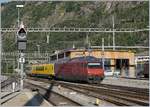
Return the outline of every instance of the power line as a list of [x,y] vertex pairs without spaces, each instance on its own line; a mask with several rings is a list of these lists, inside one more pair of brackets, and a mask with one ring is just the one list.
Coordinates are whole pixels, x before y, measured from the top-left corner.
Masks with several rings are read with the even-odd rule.
[[[136,32],[149,31],[149,29],[147,28],[140,29],[126,28],[115,29],[105,28],[26,28],[26,31],[29,32],[98,32],[111,33],[115,32],[117,33],[121,33]],[[17,32],[18,28],[1,28],[0,31],[3,32]]]
[[[147,46],[115,46],[115,48],[130,49],[149,49],[149,47]],[[102,48],[102,46],[91,46],[91,48]],[[104,48],[113,48],[113,46],[104,46]]]

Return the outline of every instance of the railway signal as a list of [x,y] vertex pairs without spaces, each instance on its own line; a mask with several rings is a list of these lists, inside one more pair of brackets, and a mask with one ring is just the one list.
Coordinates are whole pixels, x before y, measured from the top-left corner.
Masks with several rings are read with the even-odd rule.
[[23,77],[24,71],[24,66],[25,60],[23,52],[26,50],[27,38],[27,33],[24,27],[23,23],[21,23],[20,27],[17,33],[17,46],[20,53],[19,63],[21,64],[20,77],[21,75],[20,84],[20,89],[23,90],[23,83],[24,75]]
[[18,50],[22,51],[25,50],[26,50],[27,37],[27,33],[25,29],[23,24],[22,23],[17,33],[17,40]]

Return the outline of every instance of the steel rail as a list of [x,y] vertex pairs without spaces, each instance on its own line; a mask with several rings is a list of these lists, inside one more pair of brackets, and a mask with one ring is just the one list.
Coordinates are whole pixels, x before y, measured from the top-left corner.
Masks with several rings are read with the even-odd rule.
[[18,77],[11,76],[13,77],[9,77],[8,79],[1,82],[1,89],[5,88],[6,87],[12,83],[12,82],[16,81],[16,78]]
[[61,85],[67,88],[69,88],[75,91],[80,92],[84,94],[87,94],[87,92],[89,96],[97,97],[97,98],[108,101],[109,102],[110,102],[119,106],[129,106],[144,105],[144,106],[147,105],[145,106],[149,105],[148,102],[147,100],[147,102],[135,99],[132,98],[132,99],[128,97],[118,95],[114,94],[113,95],[111,90],[111,92],[107,91],[101,90],[90,89],[86,87],[87,88],[83,87],[85,88],[79,86],[77,87],[70,86],[66,85]]
[[[108,87],[99,86],[97,87],[90,85],[79,84],[66,82],[59,81],[55,81],[54,80],[55,84],[60,84],[65,87],[70,88],[71,88],[77,91],[77,90],[79,91],[84,90],[82,91],[86,93],[85,94],[89,93],[93,93],[93,95],[97,95],[98,98],[103,99],[107,101],[112,102],[118,105],[142,105],[146,106],[144,105],[149,105],[148,99],[148,95],[147,94],[143,94],[143,97],[142,95],[141,97],[142,93],[138,94],[140,93],[134,93],[136,92],[133,93],[127,90],[126,91],[124,90],[120,90],[110,89],[114,87],[112,87],[106,88]],[[38,81],[42,80],[44,82],[50,83],[52,82],[45,80],[47,79],[39,79],[38,77],[38,80],[34,78],[34,80]],[[92,96],[95,97],[97,96]]]
[[[27,86],[29,86],[27,87],[33,90],[36,90],[47,100],[52,104],[55,106],[65,106],[63,105],[68,106],[80,106],[82,105],[77,102],[73,101],[73,100],[66,97],[51,90],[52,89],[45,88],[39,85],[29,82],[25,81]],[[59,102],[66,102],[66,104],[62,104]]]
[[129,87],[125,86],[121,86],[108,84],[100,84],[100,86],[104,86],[103,87],[116,89],[123,90],[130,92],[132,94],[137,94],[142,96],[143,95],[147,96],[148,99],[149,89],[143,88]]
[[[57,83],[59,83],[63,85],[65,84],[67,86],[75,87],[79,89],[83,89],[91,92],[96,92],[103,95],[103,94],[106,95],[117,98],[127,101],[133,102],[140,105],[148,105],[148,101],[149,99],[148,94],[141,92],[140,92],[142,89],[139,90],[139,93],[138,91],[136,92],[131,92],[131,90],[130,91],[126,90],[121,90],[124,88],[117,89],[109,86],[109,87],[108,89],[105,85],[105,88],[102,84],[102,87],[101,85],[97,87],[97,86],[90,85],[78,84],[74,84],[66,82],[61,82],[57,81]],[[132,88],[134,89],[136,88]],[[133,91],[135,90],[132,90]]]
[[[81,83],[76,83],[61,81],[57,81],[53,80],[57,83],[62,83],[63,85],[63,83],[75,85],[82,85],[86,87],[99,88],[106,88],[110,90],[112,89],[112,91],[115,90],[119,90],[126,93],[127,92],[131,94],[137,94],[142,95],[140,94],[144,95],[142,94],[146,95],[149,94],[149,90],[146,88],[138,88],[134,87],[122,86],[107,84],[102,83],[100,84],[89,84],[83,83],[85,84]],[[35,77],[27,77],[27,79],[29,79],[37,81],[43,81],[49,83],[51,83],[51,81],[49,81],[46,79],[38,78],[38,79]]]
[[[114,90],[114,91],[107,89],[98,89],[94,88],[93,90],[93,87],[89,87],[79,86],[80,85],[76,86],[73,87],[73,86],[74,85],[70,86],[66,84],[65,87],[72,88],[77,90],[80,91],[82,89],[87,92],[92,92],[96,93],[105,97],[109,97],[113,98],[112,100],[115,98],[120,99],[118,100],[120,103],[121,99],[123,101],[128,105],[133,105],[131,106],[138,105],[142,105],[146,106],[145,105],[147,106],[149,102],[148,100],[145,100],[145,96],[143,99],[141,99],[136,96],[135,95],[135,99],[134,96],[127,93],[126,94],[121,92],[122,91]],[[123,102],[122,104],[124,105]],[[80,90],[78,90],[79,88]]]

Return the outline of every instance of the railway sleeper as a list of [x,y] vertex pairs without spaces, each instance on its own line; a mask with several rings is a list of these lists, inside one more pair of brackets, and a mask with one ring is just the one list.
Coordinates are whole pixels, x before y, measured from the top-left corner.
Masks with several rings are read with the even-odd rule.
[[[129,97],[132,98],[141,100],[142,98],[143,102],[149,100],[149,97],[146,95],[141,96],[141,93],[140,95],[133,93],[129,92],[129,91],[112,89],[107,88],[103,87],[97,87],[97,90],[95,87],[93,90],[93,86],[88,86],[84,85],[82,86],[75,84],[68,84],[74,87],[75,86],[81,88],[85,88],[86,89],[87,88],[92,91],[96,91],[100,93],[108,93],[108,91],[111,95],[115,95],[116,93],[116,96],[125,96],[129,98]],[[66,84],[67,86],[67,83],[59,83],[62,84]]]
[[[128,97],[128,96],[124,94],[118,93],[115,92],[115,94],[113,91],[109,91],[105,90],[106,91],[101,90],[97,90],[97,93],[101,93],[101,94],[113,97],[124,100],[131,102],[133,102],[140,105],[147,106],[149,105],[149,102],[144,100],[140,100],[136,98],[130,97],[132,96]],[[89,91],[96,91],[92,89],[92,90]],[[108,92],[109,92],[109,93],[108,94]],[[125,96],[124,97],[124,95],[125,95]]]
[[[125,96],[115,95],[114,94],[112,91],[112,89],[109,93],[109,97],[113,97],[114,99],[114,97],[118,99],[116,100],[120,99],[119,100],[123,99],[122,100],[122,105],[126,105],[124,104],[123,103],[126,102],[127,102],[127,105],[149,105],[149,102],[144,100],[139,100],[138,98],[138,100],[134,98],[131,98],[130,96],[130,98],[126,96],[125,98]],[[84,88],[82,87],[84,86],[80,86],[76,84],[70,84],[58,82],[55,83],[60,84],[64,85],[64,84],[75,87],[75,86],[81,89]],[[105,93],[105,95],[105,97],[107,92],[105,91],[109,91],[107,90],[103,91],[105,90],[102,91],[101,87],[100,89],[99,87],[96,91],[98,92],[95,93],[99,93],[97,94],[101,93],[101,95],[104,95],[103,93]],[[95,89],[92,89],[94,88],[90,86],[90,90],[88,86],[88,90],[92,92],[96,92],[95,91]],[[87,87],[84,87],[86,90],[87,88]]]
[[78,92],[88,95],[87,94],[90,96],[101,99],[102,100],[104,100],[117,105],[120,106],[133,106],[138,105],[138,104],[126,101],[121,99],[108,96],[99,94],[95,92],[90,92],[86,90],[86,91],[82,89],[77,88],[79,89],[75,88],[67,87],[65,88],[69,88],[75,91],[79,91]]
[[38,90],[39,93],[48,101],[55,106],[62,106],[66,105],[64,106],[69,105],[80,106],[82,105],[77,102],[73,101],[73,100],[68,98],[53,91],[52,92],[52,88],[48,88],[48,89],[43,87],[36,84],[30,83],[32,82],[26,82],[31,85],[32,88],[30,89],[34,89]]

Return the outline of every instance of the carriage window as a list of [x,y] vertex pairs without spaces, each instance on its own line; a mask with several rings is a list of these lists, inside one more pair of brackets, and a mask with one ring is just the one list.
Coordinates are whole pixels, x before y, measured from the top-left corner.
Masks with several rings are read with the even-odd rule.
[[36,70],[36,67],[34,66],[33,65],[32,70]]
[[52,69],[53,71],[53,67],[52,65]]
[[45,67],[45,70],[47,70],[47,67]]
[[37,65],[36,70],[41,71],[45,70],[44,69],[44,66],[38,66]]

